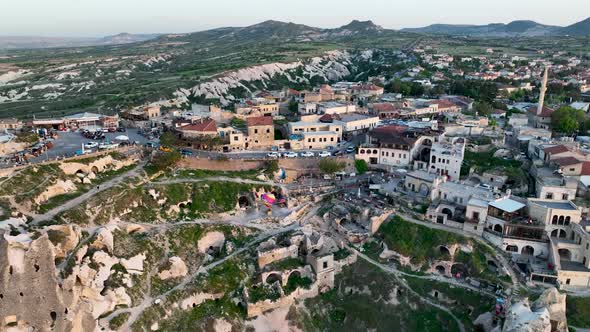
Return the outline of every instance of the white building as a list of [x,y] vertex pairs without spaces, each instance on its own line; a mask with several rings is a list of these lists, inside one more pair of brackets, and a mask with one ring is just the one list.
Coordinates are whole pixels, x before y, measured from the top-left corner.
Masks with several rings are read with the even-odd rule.
[[329,101],[331,102],[322,102],[317,105],[318,113],[323,114],[341,114],[352,113],[356,112],[356,107],[354,104],[350,104],[335,102]]
[[456,138],[449,142],[437,142],[432,145],[428,171],[439,175],[446,176],[450,179],[460,179],[460,174],[461,166],[464,158],[465,142],[464,138]]
[[354,135],[369,131],[376,127],[379,121],[379,116],[374,116],[359,114],[346,114],[341,116],[339,120],[334,120],[334,124],[339,124],[342,126],[344,133],[349,133]]

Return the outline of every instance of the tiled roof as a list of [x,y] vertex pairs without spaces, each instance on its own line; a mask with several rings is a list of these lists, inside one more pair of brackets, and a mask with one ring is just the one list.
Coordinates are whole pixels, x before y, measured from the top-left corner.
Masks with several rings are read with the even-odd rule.
[[582,161],[574,157],[570,157],[572,156],[568,157],[561,158],[554,160],[555,163],[561,166],[566,166],[575,165],[581,163]]
[[[544,105],[543,110],[540,115],[542,117],[550,117],[555,110]],[[538,106],[531,106],[528,111],[532,114],[536,114]]]
[[547,154],[556,154],[563,153],[569,151],[569,148],[563,145],[559,145],[550,147],[544,149],[544,152]]
[[251,117],[247,118],[247,124],[249,127],[252,126],[268,126],[273,125],[273,118],[270,116],[263,116],[259,117]]
[[179,130],[186,131],[207,132],[217,132],[216,122],[210,118],[199,123],[195,123],[187,126],[181,127],[181,129]]

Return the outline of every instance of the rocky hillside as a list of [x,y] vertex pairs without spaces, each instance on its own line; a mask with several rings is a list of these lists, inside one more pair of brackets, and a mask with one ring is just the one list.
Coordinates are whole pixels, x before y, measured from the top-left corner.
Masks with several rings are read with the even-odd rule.
[[294,84],[308,84],[312,81],[328,82],[341,79],[351,74],[355,57],[346,51],[331,51],[320,57],[315,57],[307,61],[299,61],[288,63],[273,63],[249,67],[226,73],[207,82],[202,83],[189,89],[181,89],[178,94],[180,98],[187,97],[195,97],[207,99],[218,99],[224,107],[239,97],[238,93],[249,93],[266,87],[274,81],[285,80]]

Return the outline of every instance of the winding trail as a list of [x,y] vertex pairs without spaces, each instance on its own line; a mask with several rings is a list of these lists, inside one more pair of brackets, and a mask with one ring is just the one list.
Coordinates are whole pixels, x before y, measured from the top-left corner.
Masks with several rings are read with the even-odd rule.
[[81,204],[90,198],[99,193],[122,183],[125,179],[139,175],[145,164],[145,162],[140,162],[137,166],[130,170],[100,184],[81,195],[68,201],[61,205],[43,214],[39,214],[34,216],[31,222],[32,225],[37,225],[42,222],[50,220],[62,212],[73,208]]

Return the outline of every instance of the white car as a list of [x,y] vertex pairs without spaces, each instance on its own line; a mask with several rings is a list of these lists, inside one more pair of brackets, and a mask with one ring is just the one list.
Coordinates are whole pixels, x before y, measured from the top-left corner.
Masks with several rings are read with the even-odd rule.
[[322,151],[317,155],[320,157],[330,157],[331,155],[331,153],[327,151]]
[[280,154],[279,156],[279,153],[275,152],[271,152],[267,154],[267,157],[272,158],[279,158]]
[[288,152],[284,154],[284,157],[289,158],[297,158],[298,154],[297,156],[297,153],[293,152]]
[[314,153],[310,151],[305,151],[307,152],[302,152],[300,153],[301,157],[314,157],[315,155]]
[[95,148],[99,146],[99,143],[97,142],[90,142],[85,144],[84,143],[84,148],[86,149],[90,149]]

